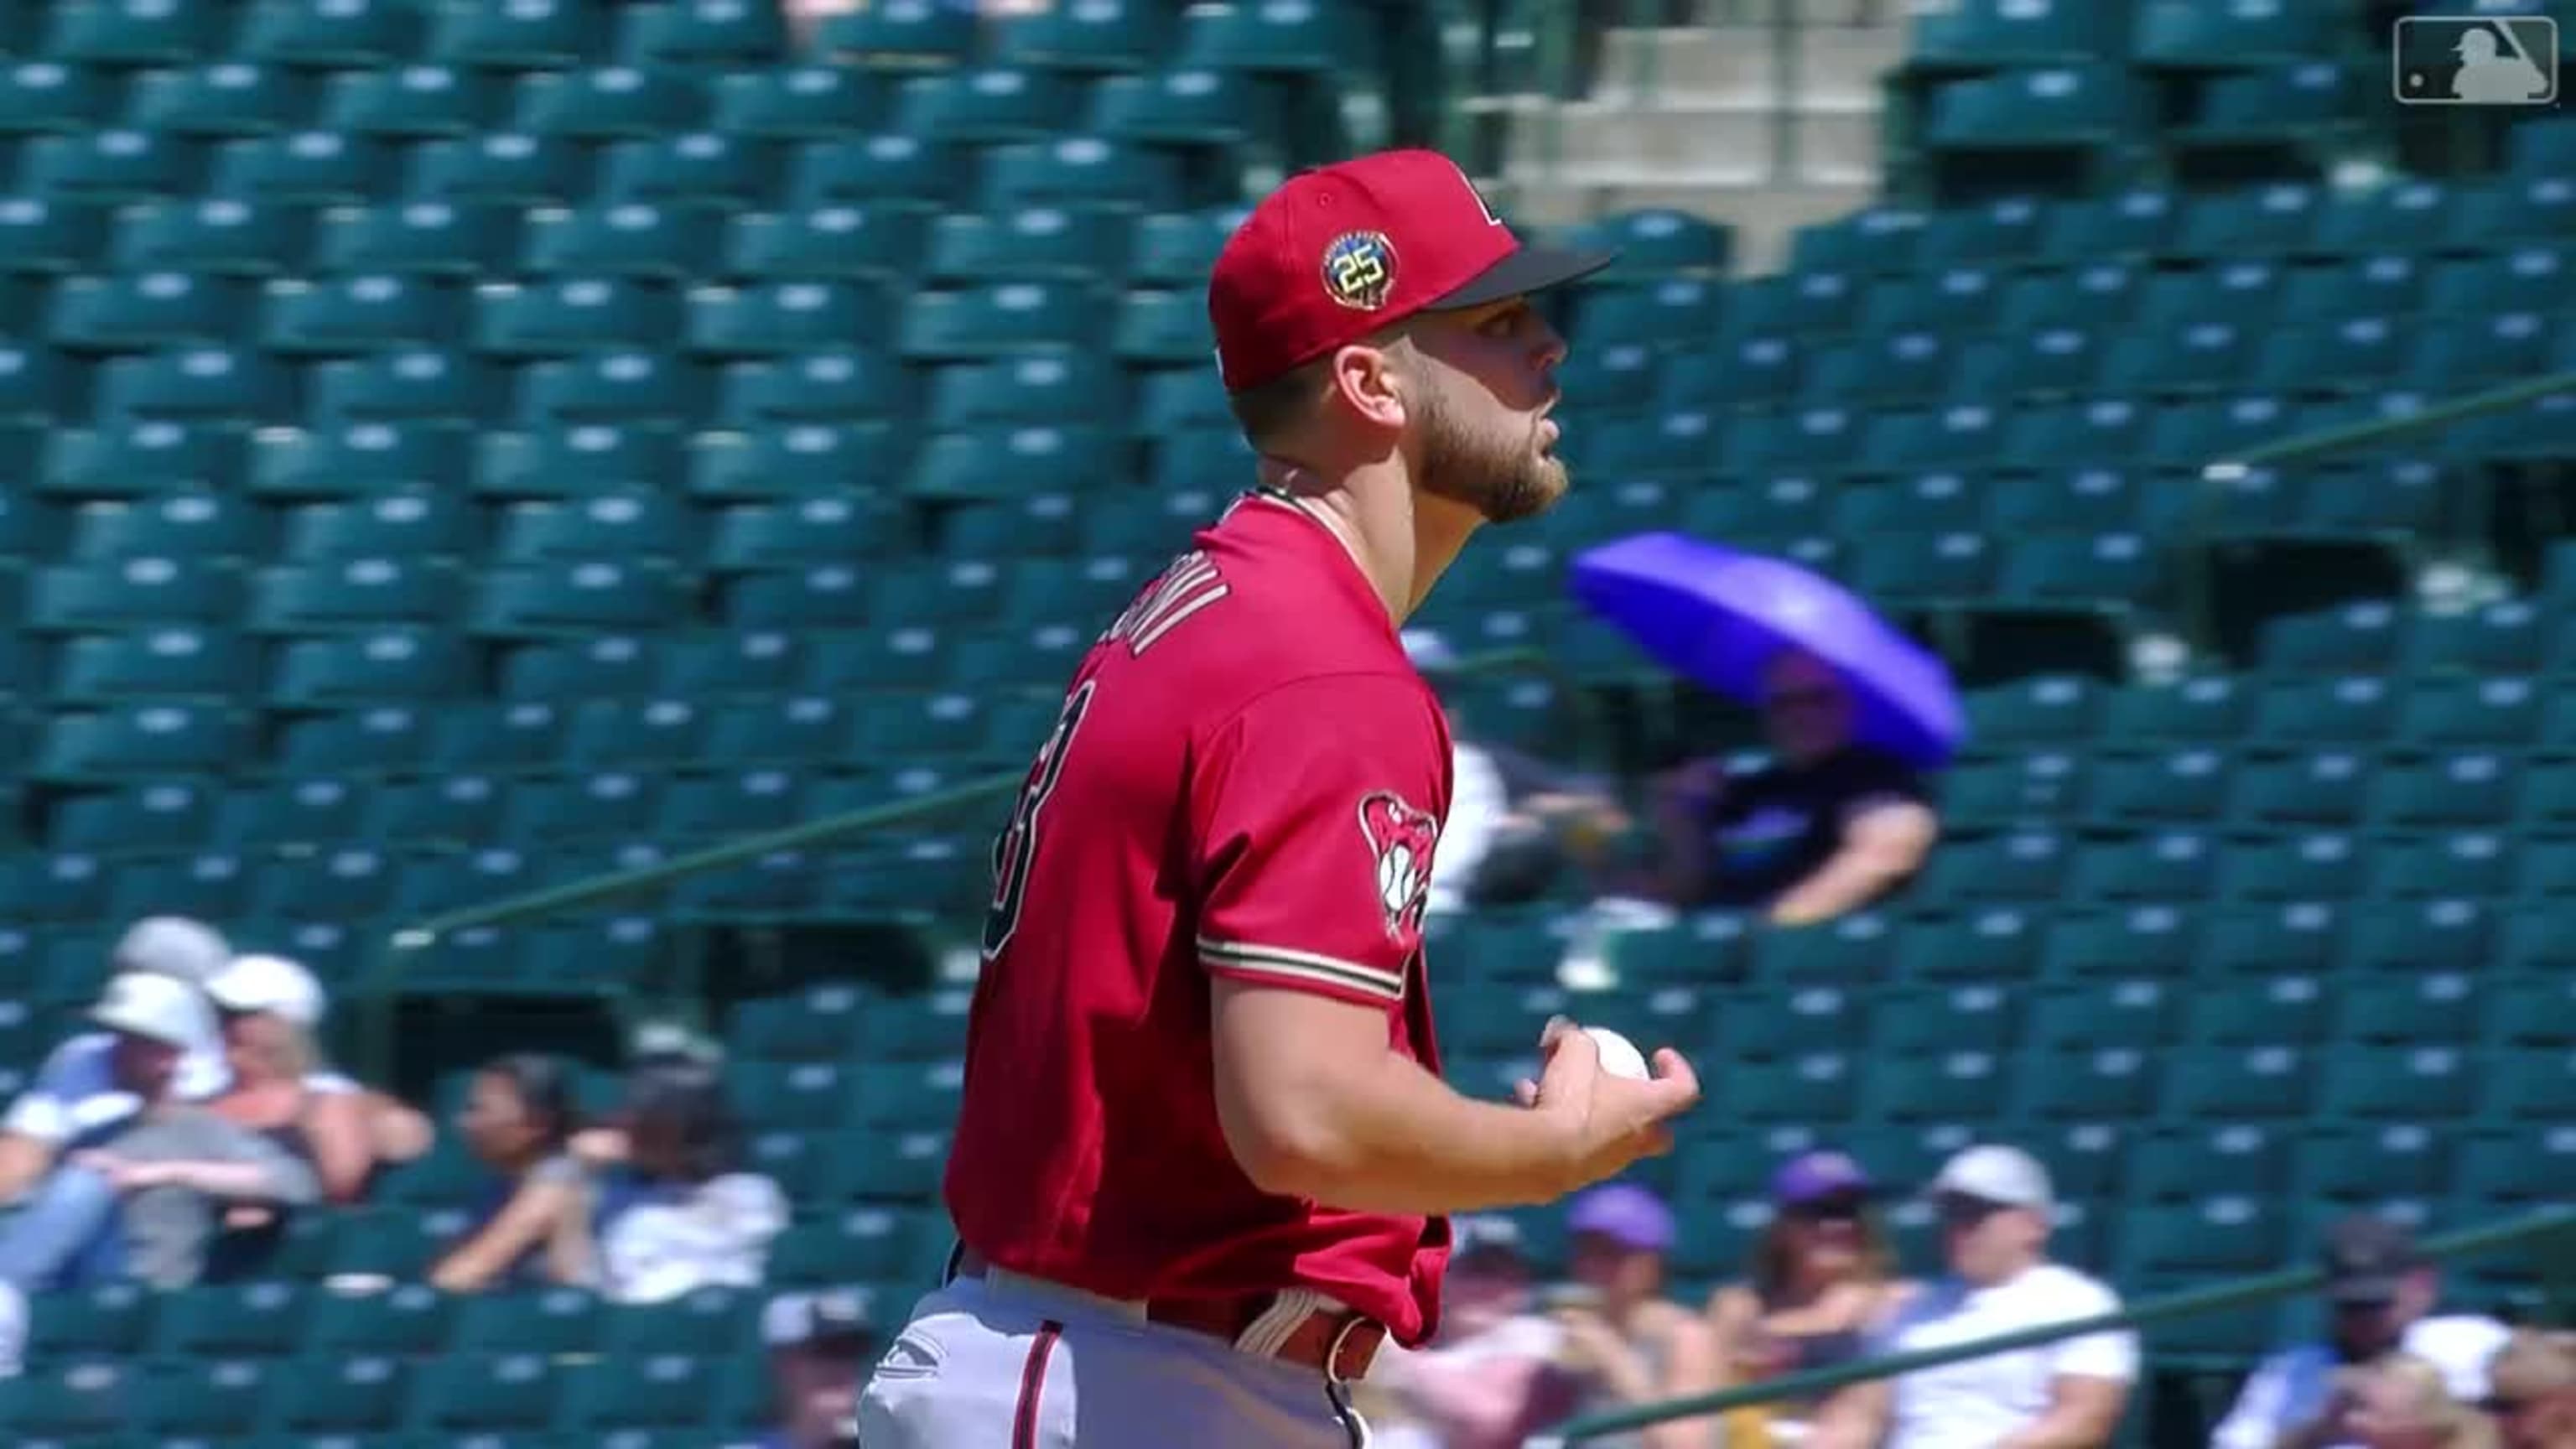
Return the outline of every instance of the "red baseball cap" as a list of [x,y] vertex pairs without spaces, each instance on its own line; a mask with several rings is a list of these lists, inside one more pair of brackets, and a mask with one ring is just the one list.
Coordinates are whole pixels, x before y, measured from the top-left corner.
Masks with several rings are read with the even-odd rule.
[[1250,389],[1421,311],[1471,308],[1562,284],[1607,267],[1616,253],[1523,245],[1497,217],[1460,168],[1446,157],[1428,150],[1394,150],[1301,172],[1261,201],[1223,247],[1210,277],[1209,304],[1223,383],[1231,391]]

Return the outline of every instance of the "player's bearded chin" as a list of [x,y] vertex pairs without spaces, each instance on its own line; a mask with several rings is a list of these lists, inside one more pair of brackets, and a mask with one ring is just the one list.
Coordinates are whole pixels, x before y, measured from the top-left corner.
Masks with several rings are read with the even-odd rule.
[[1445,395],[1434,386],[1417,407],[1422,466],[1417,485],[1430,494],[1473,507],[1489,522],[1505,523],[1536,516],[1553,506],[1570,484],[1564,463],[1538,449],[1535,424],[1479,431],[1467,425]]

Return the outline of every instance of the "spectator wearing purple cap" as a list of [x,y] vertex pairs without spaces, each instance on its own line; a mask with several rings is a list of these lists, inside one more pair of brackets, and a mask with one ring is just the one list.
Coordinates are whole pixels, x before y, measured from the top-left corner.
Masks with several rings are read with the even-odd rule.
[[[1867,1336],[1901,1306],[1915,1285],[1894,1275],[1894,1257],[1869,1208],[1877,1189],[1860,1164],[1845,1153],[1818,1150],[1785,1161],[1771,1180],[1773,1218],[1753,1251],[1746,1281],[1721,1288],[1711,1299],[1709,1311],[1723,1382],[1733,1385],[1850,1362],[1865,1355]],[[1795,1443],[1804,1438],[1814,1404],[1790,1401],[1729,1415],[1730,1430],[1762,1425],[1774,1443]]]
[[[1573,1200],[1568,1216],[1574,1290],[1557,1314],[1568,1335],[1559,1368],[1578,1383],[1586,1412],[1709,1392],[1719,1379],[1713,1339],[1704,1318],[1665,1296],[1665,1259],[1677,1236],[1673,1213],[1650,1190],[1632,1183],[1613,1183],[1591,1189]],[[1709,1449],[1718,1442],[1718,1420],[1713,1417],[1656,1424],[1631,1437],[1593,1441],[1645,1449]]]

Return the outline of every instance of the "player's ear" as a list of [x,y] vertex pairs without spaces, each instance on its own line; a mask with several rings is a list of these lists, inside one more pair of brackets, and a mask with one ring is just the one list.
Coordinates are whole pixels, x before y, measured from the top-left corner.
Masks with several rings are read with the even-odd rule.
[[1331,358],[1331,386],[1345,407],[1366,421],[1390,429],[1401,429],[1407,420],[1408,392],[1412,383],[1392,346],[1356,342],[1338,349]]

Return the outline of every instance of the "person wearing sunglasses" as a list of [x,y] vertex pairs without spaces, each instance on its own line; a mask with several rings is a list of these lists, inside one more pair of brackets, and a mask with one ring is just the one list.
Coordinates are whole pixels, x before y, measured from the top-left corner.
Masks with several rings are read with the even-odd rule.
[[2363,1443],[2351,1420],[2358,1407],[2353,1379],[2341,1371],[2401,1351],[2441,1369],[2454,1399],[2475,1403],[2486,1395],[2488,1365],[2509,1335],[2501,1324],[2480,1315],[2435,1313],[2441,1294],[2438,1270],[2401,1223],[2366,1213],[2347,1216],[2329,1226],[2323,1251],[2327,1334],[2323,1341],[2292,1346],[2270,1355],[2256,1368],[2212,1438],[2213,1449],[2336,1449]]
[[2576,1333],[2519,1330],[2490,1366],[2490,1393],[2482,1407],[2494,1419],[2503,1449],[2576,1449]]
[[1646,893],[1678,908],[1721,906],[1762,911],[1776,926],[1812,925],[1862,908],[1903,886],[1920,868],[1939,832],[1928,784],[1901,759],[1854,739],[1851,693],[1830,665],[1794,650],[1774,659],[1765,673],[1762,716],[1773,760],[1759,769],[1731,775],[1720,760],[1702,760],[1683,767],[1659,782],[1658,862],[1641,885]]
[[[1915,1286],[1896,1275],[1894,1256],[1871,1209],[1878,1190],[1859,1163],[1844,1153],[1820,1150],[1799,1154],[1782,1165],[1771,1180],[1772,1220],[1755,1245],[1746,1281],[1721,1287],[1711,1298],[1708,1313],[1727,1386],[1839,1365],[1864,1356],[1867,1335],[1903,1304]],[[1730,1449],[1803,1443],[1810,1426],[1813,1402],[1786,1402],[1737,1411],[1728,1418]]]
[[[2136,1334],[2110,1329],[2063,1338],[2026,1351],[1987,1355],[1854,1385],[1834,1393],[1819,1410],[1809,1444],[1820,1449],[2095,1449],[2112,1441],[2139,1368]],[[2118,1312],[2121,1302],[2108,1285],[2049,1258],[2048,1245],[2057,1210],[2049,1175],[2037,1159],[2015,1147],[1988,1144],[1969,1147],[1948,1160],[1930,1188],[1948,1273],[1912,1296],[1868,1342],[1868,1357],[1881,1357],[1970,1343],[2044,1326],[2091,1320]]]

